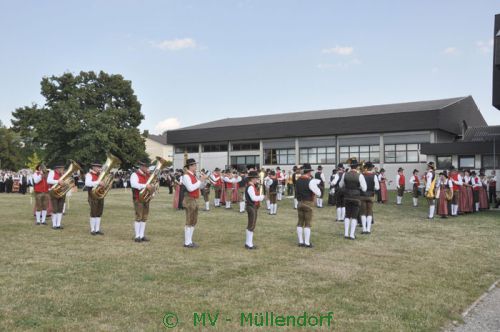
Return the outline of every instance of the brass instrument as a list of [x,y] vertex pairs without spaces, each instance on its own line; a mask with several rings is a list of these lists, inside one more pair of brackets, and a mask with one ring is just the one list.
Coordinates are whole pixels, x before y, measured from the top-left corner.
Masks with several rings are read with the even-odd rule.
[[110,153],[107,153],[107,159],[101,170],[101,172],[97,180],[100,184],[102,182],[105,184],[102,186],[99,185],[91,189],[91,197],[94,199],[104,199],[104,198],[112,187],[114,180],[114,172],[111,174],[111,170],[118,168],[121,164],[121,160],[115,156]]
[[259,171],[259,176],[260,186],[263,190],[264,187],[264,181],[266,174],[266,173],[262,168],[260,172]]
[[142,189],[139,194],[139,200],[144,203],[150,202],[155,195],[158,191],[159,187],[159,176],[162,170],[167,167],[167,161],[161,157],[157,156],[156,158],[157,162],[156,161],[155,167],[153,171],[147,180],[146,185],[151,185],[152,187],[151,191],[146,188]]
[[75,171],[82,173],[81,167],[74,161],[70,159],[70,166],[66,172],[61,176],[59,180],[62,180],[64,183],[61,185],[58,183],[49,189],[49,194],[53,197],[59,199],[63,198],[71,189],[74,185],[74,180],[72,176]]
[[447,201],[451,201],[452,200],[454,195],[453,190],[452,188],[446,187],[445,192],[445,197]]

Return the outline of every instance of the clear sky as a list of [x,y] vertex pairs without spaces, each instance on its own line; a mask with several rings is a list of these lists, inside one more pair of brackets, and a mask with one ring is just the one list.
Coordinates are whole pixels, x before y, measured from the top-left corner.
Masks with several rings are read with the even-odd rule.
[[0,120],[10,125],[11,113],[15,108],[44,101],[40,95],[40,81],[43,76],[90,70],[121,74],[132,83],[145,115],[141,128],[154,132],[229,117],[425,100],[472,95],[489,125],[500,124],[500,112],[491,106],[492,82],[492,50],[494,15],[500,13],[500,1],[496,0],[342,1],[252,0],[226,1],[205,0],[159,1],[137,0],[59,0],[0,0]]

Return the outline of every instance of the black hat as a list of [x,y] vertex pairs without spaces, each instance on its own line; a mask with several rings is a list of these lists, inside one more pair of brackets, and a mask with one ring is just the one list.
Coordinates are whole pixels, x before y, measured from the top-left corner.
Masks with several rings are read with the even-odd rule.
[[320,164],[317,168],[317,170],[322,170],[323,168]]
[[343,163],[339,163],[337,166],[338,169],[343,169],[344,168],[344,164]]
[[250,171],[247,176],[247,178],[259,178],[259,175],[257,171]]
[[54,163],[53,166],[54,169],[59,168],[64,168],[65,166],[65,162],[59,161],[58,161]]
[[298,168],[295,164],[292,169],[294,171],[296,171]]
[[472,175],[470,176],[475,176],[476,174],[477,173],[473,170],[473,172],[472,170],[470,174]]
[[440,177],[441,175],[447,178],[448,178],[447,172],[445,171],[441,172],[439,173]]
[[313,171],[312,166],[311,168],[311,164],[307,163],[304,163],[302,167],[302,169],[303,173],[307,173]]
[[271,176],[275,176],[276,174],[277,173],[273,170],[271,170],[270,173]]
[[214,172],[220,172],[220,168],[216,167],[214,170]]
[[92,167],[96,166],[98,167],[102,167],[102,164],[99,162],[95,161],[89,165]]
[[38,163],[35,167],[35,170],[39,170],[42,165],[42,163]]
[[359,167],[359,164],[356,158],[351,158],[350,165],[350,167],[353,169],[357,169],[355,168]]
[[419,170],[418,169],[414,169],[413,174],[416,174],[414,173],[419,172]]
[[152,161],[148,158],[144,158],[140,160],[139,159],[138,164],[140,166],[149,166],[151,162]]
[[371,169],[375,166],[374,165],[371,161],[369,161],[365,163],[365,168],[370,170]]
[[455,168],[452,164],[449,168],[450,171],[455,170]]
[[276,166],[276,170],[280,170],[282,169],[278,166],[277,168]]
[[431,161],[432,162],[427,163],[427,166],[433,169],[435,169],[435,163]]
[[404,171],[404,168],[400,167],[398,168],[398,172]]
[[385,172],[385,170],[386,169],[382,168],[380,170],[381,173]]
[[194,160],[196,159],[190,158],[188,160],[187,158],[186,165],[185,163],[184,167],[188,167],[194,164],[196,164],[198,163]]

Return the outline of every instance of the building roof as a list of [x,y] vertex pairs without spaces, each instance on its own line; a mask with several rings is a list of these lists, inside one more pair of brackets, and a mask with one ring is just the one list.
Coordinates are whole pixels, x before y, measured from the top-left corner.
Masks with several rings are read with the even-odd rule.
[[457,141],[459,142],[441,143],[425,143],[421,144],[421,153],[427,155],[440,155],[444,156],[455,155],[464,155],[487,154],[493,154],[493,142],[471,142]]
[[159,135],[157,135],[149,134],[147,138],[148,138],[154,141],[164,145],[167,145],[167,136],[165,134]]
[[471,96],[426,101],[359,107],[288,113],[224,119],[173,130],[167,132],[168,141],[172,144],[183,144],[235,140],[252,140],[276,138],[352,134],[440,129],[457,135],[462,134],[461,123],[463,119],[469,126],[483,126],[487,125]]
[[500,125],[495,126],[491,126],[473,127],[468,128],[465,133],[463,139],[464,141],[475,142],[486,142],[495,140],[500,143]]

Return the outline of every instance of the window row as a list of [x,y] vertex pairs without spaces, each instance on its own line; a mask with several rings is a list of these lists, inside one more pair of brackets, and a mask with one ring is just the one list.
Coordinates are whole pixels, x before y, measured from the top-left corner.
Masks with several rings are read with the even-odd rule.
[[[471,155],[464,155],[462,156],[458,156],[458,169],[475,169],[475,156]],[[500,164],[500,155],[495,155],[495,163],[492,155],[483,155],[481,162],[481,168],[489,169],[493,169],[494,167],[498,168]],[[444,170],[449,169],[452,165],[452,156],[450,155],[448,156],[438,156],[436,161],[436,165],[437,169]]]

